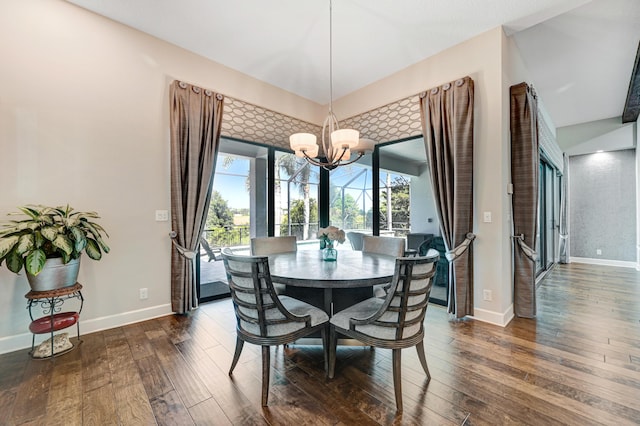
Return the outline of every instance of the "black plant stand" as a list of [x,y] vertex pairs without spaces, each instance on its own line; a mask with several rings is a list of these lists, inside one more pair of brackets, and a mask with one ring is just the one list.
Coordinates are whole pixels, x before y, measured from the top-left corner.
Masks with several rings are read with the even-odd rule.
[[[32,334],[32,344],[30,355],[35,359],[44,359],[56,357],[66,353],[74,349],[80,343],[79,318],[83,305],[84,299],[81,292],[82,286],[79,282],[71,286],[59,289],[47,291],[31,291],[24,296],[29,300],[27,306],[31,320],[29,328]],[[54,332],[65,329],[76,324],[77,338],[77,343],[70,348],[60,352],[54,352]],[[35,346],[35,336],[38,334],[50,334],[51,342],[51,355],[45,358],[33,357]],[[79,300],[79,306],[77,310],[62,312],[62,307],[68,299],[75,299]],[[34,311],[38,311],[38,307],[42,312],[42,316],[35,318]]]

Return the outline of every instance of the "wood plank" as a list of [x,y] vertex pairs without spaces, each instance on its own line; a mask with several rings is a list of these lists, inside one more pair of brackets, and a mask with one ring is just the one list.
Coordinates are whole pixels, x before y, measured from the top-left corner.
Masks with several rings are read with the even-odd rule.
[[200,378],[198,372],[193,370],[186,362],[174,345],[167,337],[152,340],[154,350],[167,376],[187,408],[197,404],[211,397],[211,394]]
[[4,389],[0,389],[0,424],[10,424],[9,420],[11,417],[16,398],[16,393],[14,390]]
[[83,342],[79,349],[82,359],[82,367],[83,389],[86,392],[105,386],[111,383],[111,372],[109,364],[104,333],[94,333],[83,336]]
[[148,397],[152,399],[174,390],[174,388],[170,380],[162,367],[158,358],[154,355],[139,359],[137,361],[138,370]]
[[113,386],[113,390],[118,417],[123,425],[148,425],[156,423],[156,421],[149,398],[145,391],[144,387],[138,379],[122,386]]
[[113,390],[113,384],[108,384],[89,391],[83,394],[83,424],[88,425],[117,425],[121,424],[117,414],[116,403]]
[[188,411],[174,390],[172,390],[164,394],[156,397],[151,400],[152,407],[155,418],[158,419],[158,425],[162,426],[165,425],[169,426],[176,425],[191,425],[195,424]]
[[76,350],[56,360],[57,364],[52,374],[49,396],[46,412],[47,423],[51,425],[82,425],[82,359],[80,351]]
[[133,355],[133,359],[136,360],[148,357],[154,354],[152,345],[147,336],[145,327],[139,323],[137,324],[133,324],[123,329],[125,335]]
[[11,417],[11,422],[18,424],[24,423],[30,420],[46,415],[46,410],[55,359],[47,359],[43,360],[32,360],[28,363],[24,373],[22,383],[17,390]]
[[231,421],[226,416],[222,409],[215,400],[213,397],[204,401],[189,408],[189,412],[195,424],[202,426],[219,426],[232,425]]

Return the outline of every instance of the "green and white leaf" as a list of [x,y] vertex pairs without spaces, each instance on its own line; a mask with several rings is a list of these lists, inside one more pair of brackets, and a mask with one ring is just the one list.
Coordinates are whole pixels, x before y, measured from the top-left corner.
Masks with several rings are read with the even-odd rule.
[[58,228],[55,226],[46,226],[48,227],[43,227],[41,230],[42,236],[44,236],[47,240],[52,241],[54,241],[58,235]]
[[52,245],[69,255],[73,252],[73,247],[74,249],[73,243],[70,238],[62,234],[60,234],[52,241]]
[[106,244],[100,236],[99,238],[98,236],[97,241],[102,249],[105,253],[109,253],[110,249]]
[[15,273],[17,274],[22,269],[23,265],[23,260],[22,256],[21,256],[14,251],[12,251],[9,255],[6,260],[7,267],[10,271]]
[[100,260],[102,256],[102,254],[99,247],[97,242],[93,239],[89,238],[87,238],[87,245],[85,249],[85,251],[90,258],[94,260]]
[[34,242],[35,248],[41,248],[45,241],[46,241],[44,237],[42,235],[40,231],[36,231],[33,235],[34,235]]
[[33,251],[27,256],[25,266],[26,270],[34,276],[39,274],[43,268],[46,261],[46,256],[43,250],[38,249]]
[[86,237],[83,231],[77,227],[73,227],[69,229],[71,233],[72,233],[74,241],[74,250],[79,253],[80,252],[86,247],[87,243]]
[[32,234],[26,234],[21,236],[15,250],[19,255],[22,255],[28,251],[34,248],[34,235]]
[[16,235],[17,236],[11,236],[6,238],[0,239],[0,258],[4,258],[13,248],[18,242],[20,238],[20,237]]

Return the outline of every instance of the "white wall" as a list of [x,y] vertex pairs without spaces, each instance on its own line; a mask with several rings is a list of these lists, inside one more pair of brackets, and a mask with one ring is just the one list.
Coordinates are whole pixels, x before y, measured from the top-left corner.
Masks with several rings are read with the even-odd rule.
[[635,148],[636,144],[636,123],[622,123],[621,117],[614,117],[608,119],[600,120],[569,126],[562,127],[557,130],[557,135],[558,143],[569,156],[594,153],[599,150],[609,151]]
[[[79,278],[86,300],[80,329],[87,332],[170,312],[170,257],[169,222],[154,222],[154,210],[170,208],[168,83],[177,78],[262,106],[310,121],[319,121],[325,112],[322,107],[168,44],[59,0],[3,0],[0,4],[0,138],[0,220],[4,220],[7,213],[24,204],[69,204],[80,210],[96,210],[102,217],[101,224],[108,230],[111,252],[98,263],[84,258]],[[12,274],[3,265],[0,269],[0,353],[31,345],[25,295],[29,289],[25,277]],[[137,293],[140,287],[148,287],[149,299],[140,301]]]

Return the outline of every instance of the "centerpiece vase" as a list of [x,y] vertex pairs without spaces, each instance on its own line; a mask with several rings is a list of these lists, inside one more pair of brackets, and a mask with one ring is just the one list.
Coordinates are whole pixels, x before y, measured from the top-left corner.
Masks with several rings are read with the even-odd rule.
[[337,261],[337,251],[333,246],[332,242],[330,241],[325,243],[325,248],[322,249],[322,257],[324,261]]

